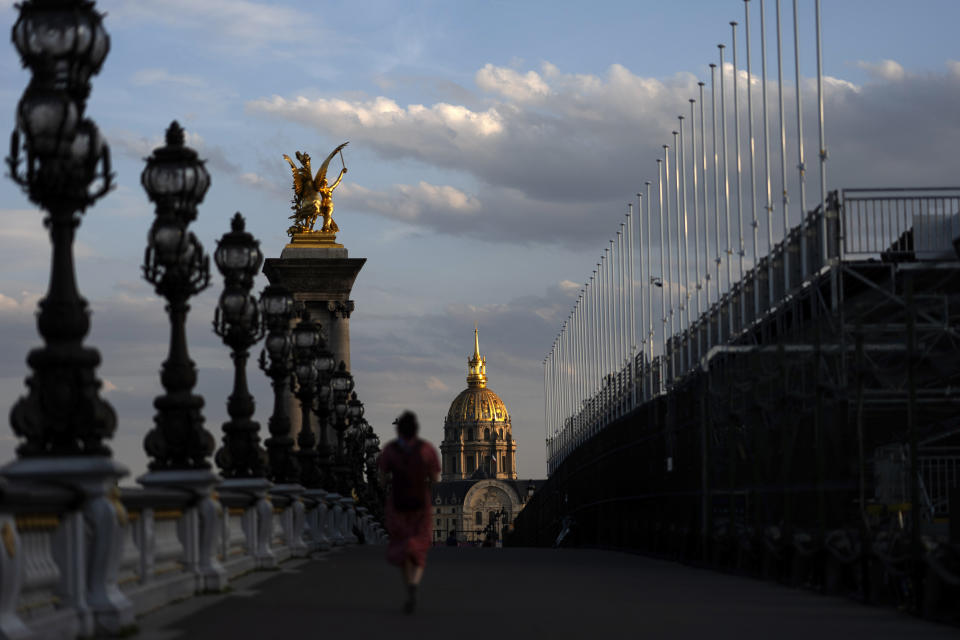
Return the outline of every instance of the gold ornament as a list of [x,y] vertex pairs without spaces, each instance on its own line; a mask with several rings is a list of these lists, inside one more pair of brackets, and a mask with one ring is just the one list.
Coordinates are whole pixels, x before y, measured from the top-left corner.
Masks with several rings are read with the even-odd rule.
[[[328,155],[314,177],[312,173],[309,154],[296,151],[295,156],[302,166],[298,167],[287,154],[282,155],[292,168],[294,197],[291,206],[295,213],[289,217],[294,220],[294,224],[288,228],[287,233],[291,237],[307,234],[320,234],[333,235],[340,229],[332,217],[334,207],[332,194],[334,189],[339,185],[347,171],[341,151],[349,142],[345,142],[337,147]],[[333,157],[339,153],[343,167],[333,184],[328,184],[326,175],[328,166]],[[318,217],[324,218],[320,231],[312,229]]]
[[9,557],[14,558],[16,549],[15,543],[14,532],[9,522],[5,522],[0,530],[0,537],[2,537],[2,542]]

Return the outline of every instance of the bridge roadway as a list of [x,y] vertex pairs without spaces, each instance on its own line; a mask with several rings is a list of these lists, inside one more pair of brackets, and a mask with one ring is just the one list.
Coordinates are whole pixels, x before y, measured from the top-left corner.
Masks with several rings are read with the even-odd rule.
[[315,559],[285,562],[278,571],[253,572],[234,581],[228,594],[195,597],[142,617],[139,638],[153,640],[208,638],[275,640],[290,638],[419,638],[466,639],[559,638],[768,638],[772,639],[887,638],[908,639],[958,638],[958,629],[920,620],[898,612],[746,578],[742,578],[635,555],[595,550],[437,548],[431,552],[417,612],[409,617],[401,613],[403,593],[399,572],[385,563],[383,547],[354,547],[331,552]]

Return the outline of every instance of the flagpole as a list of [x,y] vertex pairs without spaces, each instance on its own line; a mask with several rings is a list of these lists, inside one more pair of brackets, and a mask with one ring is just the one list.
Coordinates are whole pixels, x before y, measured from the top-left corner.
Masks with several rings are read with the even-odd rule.
[[768,294],[769,304],[772,308],[775,302],[774,263],[772,254],[773,246],[773,233],[772,220],[773,212],[772,199],[769,134],[767,81],[764,0],[759,0],[760,6],[761,63],[761,77],[763,109],[763,128],[766,199],[765,204],[767,223],[768,255]]
[[[696,139],[695,99],[689,99],[690,107],[692,185],[694,212],[693,216],[694,238],[694,262],[696,298],[695,311],[695,321],[699,320],[702,311],[701,306],[701,278],[699,254],[700,244],[699,221],[699,198],[698,161]],[[698,359],[701,354],[700,343],[698,335]]]
[[653,298],[652,251],[653,237],[651,231],[651,180],[645,181],[646,222],[647,238],[648,245],[647,248],[647,281],[648,303],[647,317],[648,321],[648,338],[647,343],[649,351],[649,359],[646,365],[651,368],[648,376],[650,381],[648,398],[652,398],[654,394],[652,372],[652,368],[654,353],[654,315]]
[[680,171],[679,189],[682,195],[683,258],[682,263],[683,267],[682,271],[684,291],[684,308],[686,315],[686,322],[681,330],[684,337],[684,344],[683,349],[686,354],[686,371],[692,367],[690,329],[692,325],[691,314],[691,299],[689,281],[689,240],[686,174],[683,134],[683,124],[684,116],[678,116],[679,124],[679,141],[677,149],[679,155],[678,164]]
[[815,0],[816,41],[817,53],[817,84],[818,106],[820,176],[821,216],[819,221],[820,235],[820,247],[822,263],[826,264],[828,257],[828,252],[826,218],[827,181],[826,170],[826,162],[828,158],[825,136],[824,121],[824,110],[821,25],[820,0]]
[[717,340],[718,345],[723,342],[722,336],[721,289],[721,269],[720,236],[720,212],[719,189],[719,161],[717,143],[717,131],[715,77],[716,64],[711,63],[711,99],[713,158],[714,192],[715,228],[715,256],[716,268]]
[[[753,232],[753,246],[752,267],[756,276],[758,265],[758,242],[759,224],[757,216],[757,205],[755,158],[755,142],[753,128],[752,93],[752,75],[750,29],[750,17],[749,0],[744,0],[745,20],[746,63],[747,83],[748,130],[750,157],[751,220],[751,225]],[[758,318],[760,313],[759,283],[755,278],[754,285],[754,318]]]
[[704,259],[704,279],[705,305],[704,309],[705,327],[705,332],[707,339],[707,349],[712,346],[712,336],[709,325],[710,297],[709,239],[709,220],[708,197],[707,162],[705,129],[704,108],[704,98],[703,94],[705,83],[701,81],[698,83],[699,97],[699,113],[701,137],[701,151],[703,184],[702,188],[703,206],[703,237]]
[[660,273],[661,305],[662,313],[661,354],[660,380],[659,389],[660,393],[665,393],[665,373],[663,369],[666,359],[665,348],[667,329],[666,292],[664,262],[664,253],[663,249],[665,244],[664,235],[663,188],[663,183],[662,160],[657,158],[658,172],[658,197],[659,219],[660,241]]
[[[777,57],[778,75],[778,92],[780,127],[780,143],[781,175],[783,194],[782,205],[783,209],[784,241],[789,236],[788,189],[786,167],[786,137],[783,92],[782,51],[781,7],[780,0],[776,0]],[[790,289],[789,253],[785,242],[784,243],[782,255],[783,259],[784,281],[784,296],[789,295]]]
[[793,0],[794,51],[795,55],[795,81],[797,122],[798,168],[800,206],[801,280],[806,278],[809,273],[808,268],[808,259],[806,247],[806,220],[807,216],[806,201],[805,172],[802,115],[801,86],[799,55],[799,40],[798,7],[797,0]]
[[743,319],[745,318],[746,302],[743,289],[744,260],[745,254],[743,232],[742,173],[739,98],[739,90],[737,56],[737,40],[736,36],[738,23],[731,20],[732,42],[733,97],[734,112],[736,172],[737,194],[737,217],[739,244],[737,253],[739,257],[739,279],[741,286],[739,298],[740,302],[740,329],[743,329]]

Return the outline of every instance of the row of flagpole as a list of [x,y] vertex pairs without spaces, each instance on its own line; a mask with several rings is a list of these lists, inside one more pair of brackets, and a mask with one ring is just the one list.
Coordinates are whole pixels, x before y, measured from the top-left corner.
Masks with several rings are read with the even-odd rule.
[[[768,300],[773,301],[776,289],[787,295],[810,271],[806,233],[800,233],[800,269],[791,268],[789,252],[774,244],[775,213],[771,167],[765,0],[744,0],[744,39],[746,47],[746,140],[743,140],[737,21],[731,21],[733,147],[735,206],[732,202],[728,132],[725,44],[718,44],[719,97],[715,63],[710,63],[709,130],[708,136],[704,82],[698,82],[698,96],[689,98],[689,114],[679,114],[671,144],[662,144],[663,157],[657,157],[656,197],[651,196],[652,181],[646,181],[634,216],[632,204],[583,287],[543,362],[547,456],[551,471],[579,442],[646,399],[666,391],[668,383],[692,368],[711,346],[725,342],[739,330],[735,318],[745,319],[750,304],[755,318],[760,315],[760,289],[755,285],[752,296],[729,294],[747,271],[760,265],[760,211],[765,211]],[[793,0],[798,212],[791,216],[787,164],[787,127],[784,104],[781,0],[775,0],[777,91],[782,228],[784,241],[793,223],[818,225],[819,256],[826,256],[826,151],[824,131],[820,0],[814,0],[815,11],[820,179],[820,216],[807,215],[802,115],[798,0]],[[759,202],[750,26],[751,5],[759,4],[762,119],[761,198]],[[749,206],[745,206],[741,142],[747,146]],[[782,288],[774,280],[774,252],[782,264]],[[744,215],[752,238],[748,268]],[[681,338],[696,343],[695,348],[675,349]],[[689,340],[694,325],[701,326],[697,340]],[[654,273],[654,251],[659,255],[659,274]],[[716,322],[704,322],[705,314],[714,314]]]

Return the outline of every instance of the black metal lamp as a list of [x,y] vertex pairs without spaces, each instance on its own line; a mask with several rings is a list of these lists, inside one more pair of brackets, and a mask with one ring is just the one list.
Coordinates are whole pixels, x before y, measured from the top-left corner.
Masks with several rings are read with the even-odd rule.
[[175,120],[166,131],[166,145],[154,150],[147,167],[141,175],[141,184],[156,207],[158,217],[168,213],[175,215],[184,225],[196,219],[197,207],[201,202],[210,184],[210,177],[204,165],[204,161],[198,159],[196,151],[185,145],[185,132]]
[[336,418],[335,427],[340,434],[345,429],[347,425],[346,421],[348,417],[348,403],[349,395],[353,388],[354,384],[353,377],[346,369],[345,361],[341,361],[338,366],[337,370],[332,374],[330,383],[333,395],[333,407]]
[[[187,230],[188,223],[195,218],[197,207],[202,200],[209,185],[209,176],[195,151],[184,146],[184,131],[173,121],[166,133],[166,145],[154,150],[141,176],[141,182],[150,200],[155,203],[157,216],[149,233],[143,268],[144,278],[153,285],[157,293],[166,298],[171,331],[168,359],[162,364],[161,381],[166,393],[155,399],[155,427],[146,435],[144,447],[151,460],[149,467],[152,471],[176,469],[210,469],[208,458],[214,447],[214,438],[203,426],[203,397],[191,394],[196,382],[196,368],[188,353],[185,326],[189,298],[209,287],[209,260],[196,236]],[[192,187],[189,191],[177,191],[173,198],[171,185],[189,182]]]
[[109,51],[110,40],[102,22],[103,15],[95,11],[92,2],[35,0],[20,3],[20,16],[12,28],[12,39],[25,65],[34,69],[57,84],[68,88],[74,100],[85,101],[90,92],[89,79],[99,71]]
[[100,69],[109,48],[109,39],[91,2],[26,0],[16,6],[20,13],[12,34],[24,65],[33,75],[17,107],[17,125],[11,136],[10,156],[6,159],[10,176],[27,194],[30,199],[48,212],[45,221],[52,243],[52,264],[47,295],[41,302],[37,326],[46,346],[31,351],[27,361],[34,373],[27,379],[30,394],[19,399],[11,411],[11,424],[16,435],[27,440],[17,448],[20,456],[51,455],[109,455],[110,451],[103,443],[116,429],[116,416],[110,405],[98,396],[100,384],[93,373],[101,360],[98,352],[81,344],[90,327],[87,304],[77,290],[73,254],[73,241],[81,212],[109,191],[111,184],[109,150],[92,121],[83,118],[90,77]]
[[364,413],[364,406],[362,402],[358,400],[356,391],[353,391],[351,398],[348,402],[347,414],[352,425],[353,424],[358,424]]
[[265,477],[267,470],[267,455],[259,444],[259,424],[251,419],[255,409],[254,399],[249,393],[246,375],[246,364],[250,347],[262,337],[265,328],[260,319],[259,305],[250,292],[254,278],[263,260],[258,241],[246,231],[244,217],[238,211],[231,221],[231,231],[222,236],[214,253],[214,259],[219,270],[224,276],[225,286],[215,313],[214,331],[232,351],[231,355],[235,367],[234,387],[227,404],[230,420],[223,425],[223,445],[217,452],[215,460],[226,478],[248,478]]
[[333,449],[329,443],[328,433],[332,393],[331,384],[331,378],[336,365],[336,360],[332,353],[323,346],[318,350],[316,360],[318,373],[317,394],[314,406],[314,412],[317,417],[318,428],[320,437],[317,447],[318,462],[323,472],[324,488],[333,489],[330,468],[333,463]]
[[270,438],[265,441],[269,457],[270,480],[279,484],[295,483],[299,481],[299,464],[293,454],[293,439],[290,435],[290,422],[286,392],[290,387],[293,344],[290,327],[294,308],[294,297],[285,287],[270,284],[261,292],[260,303],[261,313],[268,332],[259,361],[260,368],[270,377],[274,393],[274,409],[269,421]]
[[321,479],[315,447],[316,442],[310,423],[310,417],[319,375],[316,364],[317,350],[321,340],[319,325],[312,321],[308,312],[304,307],[299,324],[292,330],[294,363],[294,376],[297,382],[295,394],[301,405],[301,424],[297,442],[299,449],[298,456],[300,467],[300,483],[307,488],[318,488]]

